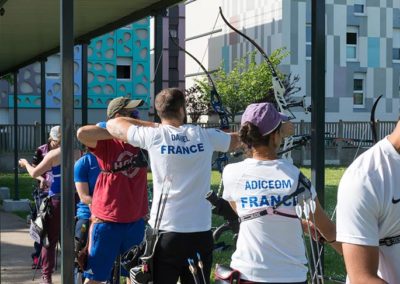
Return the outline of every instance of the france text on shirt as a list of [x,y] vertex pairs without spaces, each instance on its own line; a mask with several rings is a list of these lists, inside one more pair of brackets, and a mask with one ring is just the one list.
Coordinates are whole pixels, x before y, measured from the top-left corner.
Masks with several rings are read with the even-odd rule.
[[167,145],[161,145],[160,150],[162,155],[163,154],[181,154],[183,155],[196,153],[205,151],[204,150],[204,144],[202,143],[197,143],[199,144],[189,145],[191,146]]

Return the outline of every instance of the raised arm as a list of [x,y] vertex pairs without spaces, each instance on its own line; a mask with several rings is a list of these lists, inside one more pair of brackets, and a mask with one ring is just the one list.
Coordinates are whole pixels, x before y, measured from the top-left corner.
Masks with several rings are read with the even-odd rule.
[[54,166],[60,164],[61,148],[56,148],[58,149],[51,150],[36,167],[34,167],[25,159],[20,159],[19,161],[19,165],[26,168],[31,177],[36,178],[40,176],[50,170]]
[[107,123],[107,129],[108,131],[114,138],[127,142],[127,134],[129,127],[133,125],[149,127],[158,127],[159,124],[154,122],[145,121],[137,119],[125,117],[116,117],[118,118],[110,119]]
[[80,142],[87,146],[91,148],[95,148],[97,144],[97,141],[102,140],[114,139],[112,135],[105,129],[95,125],[85,125],[87,126],[80,127],[77,132],[77,137]]

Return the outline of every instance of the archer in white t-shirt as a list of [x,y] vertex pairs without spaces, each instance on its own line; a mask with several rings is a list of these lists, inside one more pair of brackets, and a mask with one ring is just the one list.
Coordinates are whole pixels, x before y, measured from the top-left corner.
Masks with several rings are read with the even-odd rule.
[[138,127],[135,119],[116,119],[108,121],[107,130],[115,137],[123,140],[135,146],[148,150],[153,177],[154,195],[149,224],[153,227],[164,180],[167,175],[171,180],[171,186],[159,229],[163,231],[156,248],[154,260],[154,283],[175,284],[180,277],[181,283],[192,283],[193,279],[188,268],[188,258],[197,259],[196,252],[200,253],[204,266],[205,278],[209,281],[211,269],[213,244],[211,229],[211,206],[205,197],[210,188],[212,154],[215,150],[225,152],[238,146],[239,142],[237,134],[229,134],[213,128],[206,129],[198,126],[183,124],[186,116],[184,95],[180,90],[174,88],[163,90],[156,96],[155,107],[162,123],[157,127]]
[[337,240],[343,243],[343,253],[350,284],[365,283],[400,283],[400,154],[400,121],[394,131],[356,159],[348,168],[340,181],[338,193],[337,216]]
[[[241,272],[242,279],[257,282],[290,283],[306,283],[307,275],[307,262],[302,235],[302,223],[297,217],[295,209],[297,198],[293,197],[288,198],[297,188],[300,173],[299,169],[286,160],[278,158],[277,154],[283,138],[294,129],[290,122],[285,122],[288,118],[277,112],[273,104],[265,103],[249,105],[243,114],[239,134],[242,142],[251,149],[251,157],[241,162],[225,166],[223,174],[224,191],[223,198],[229,201],[240,217],[247,216],[252,213],[261,211],[272,207],[282,200],[287,199],[275,212],[271,212],[266,215],[241,222],[236,250],[232,256],[231,267]],[[309,190],[310,197],[316,200],[315,225],[326,240],[332,242],[335,238],[335,226],[324,213],[316,197],[316,191],[312,186]]]

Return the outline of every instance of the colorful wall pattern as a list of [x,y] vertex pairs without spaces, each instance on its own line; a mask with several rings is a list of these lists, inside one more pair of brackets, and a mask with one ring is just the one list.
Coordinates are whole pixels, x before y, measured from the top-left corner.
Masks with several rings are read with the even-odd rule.
[[[145,109],[150,109],[150,26],[149,17],[92,40],[88,48],[88,107],[94,109],[101,109],[106,108],[109,101],[118,96],[124,96],[135,99],[143,99],[146,103],[140,108]],[[36,63],[19,70],[18,77],[18,108],[40,108],[40,64]],[[59,76],[49,74],[46,66],[46,108],[61,108],[61,84]],[[75,108],[81,108],[82,82],[82,46],[75,46],[74,51],[74,100]],[[13,88],[4,80],[0,80],[0,108],[13,108]],[[117,79],[117,65],[130,66],[130,78]]]

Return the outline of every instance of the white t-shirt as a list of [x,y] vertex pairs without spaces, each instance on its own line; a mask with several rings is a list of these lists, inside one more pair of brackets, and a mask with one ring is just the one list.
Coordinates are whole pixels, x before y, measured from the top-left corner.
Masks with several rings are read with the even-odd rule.
[[149,154],[153,180],[153,201],[151,211],[150,225],[154,226],[155,219],[164,178],[168,175],[172,182],[162,219],[160,229],[173,232],[198,232],[211,230],[211,204],[204,198],[210,188],[212,154],[215,150],[225,152],[229,149],[230,141],[230,135],[216,129],[207,129],[192,125],[184,125],[177,128],[169,125],[161,125],[157,128],[130,126],[127,136],[129,144],[148,150]]
[[348,168],[345,172],[340,182],[338,192],[337,215],[337,240],[341,242],[368,246],[379,246],[379,258],[379,262],[378,275],[389,283],[400,283],[400,244],[396,244],[389,247],[379,245],[379,239],[400,235],[400,202],[396,202],[400,197],[400,156],[386,137],[355,160]]
[[[242,274],[243,279],[259,282],[298,282],[305,281],[307,277],[307,262],[302,235],[302,230],[299,219],[275,215],[268,215],[250,220],[241,223],[236,249],[232,256],[231,267],[239,270]],[[285,196],[294,192],[298,186],[299,169],[287,161],[282,159],[269,161],[263,161],[252,159],[247,159],[241,162],[227,165],[224,170],[223,175],[224,190],[223,198],[236,203],[237,212],[240,217],[273,206]],[[296,216],[295,207],[295,198],[291,198],[276,210]],[[316,195],[313,187],[312,194],[314,199]]]

